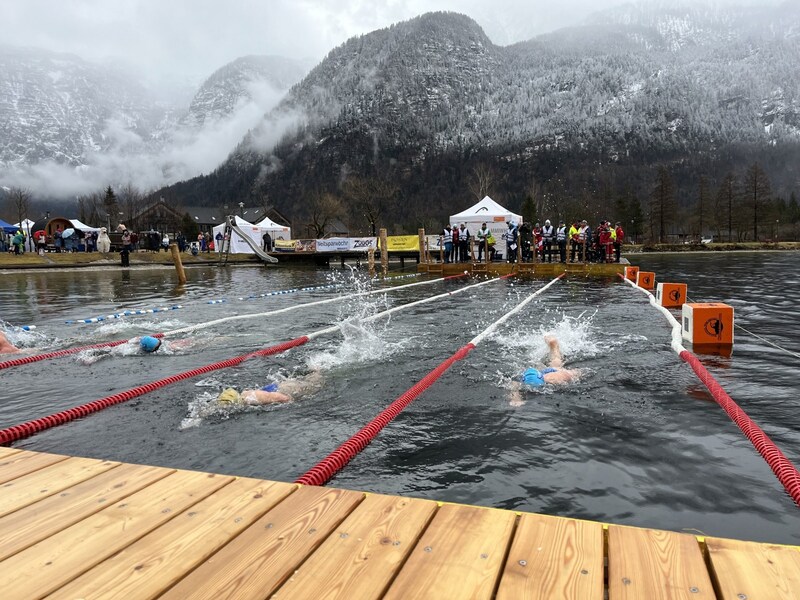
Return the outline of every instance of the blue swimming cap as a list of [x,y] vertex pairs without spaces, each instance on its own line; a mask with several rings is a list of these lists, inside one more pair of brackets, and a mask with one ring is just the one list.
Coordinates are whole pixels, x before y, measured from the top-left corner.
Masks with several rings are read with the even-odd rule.
[[140,340],[140,344],[141,348],[144,352],[149,353],[156,351],[160,347],[161,341],[155,337],[149,336],[143,336]]
[[545,382],[544,383],[543,375],[540,371],[534,368],[527,368],[520,377],[521,381],[525,384],[531,386],[543,386]]
[[277,392],[278,390],[278,384],[273,382],[261,388],[263,391],[270,392]]

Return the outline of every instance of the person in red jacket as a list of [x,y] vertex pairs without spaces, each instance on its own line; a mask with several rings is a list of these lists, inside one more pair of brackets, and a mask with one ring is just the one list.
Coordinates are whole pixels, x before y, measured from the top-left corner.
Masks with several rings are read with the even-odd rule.
[[625,234],[620,222],[616,222],[615,227],[616,238],[613,244],[615,255],[615,262],[619,263],[620,261],[621,246],[624,240]]

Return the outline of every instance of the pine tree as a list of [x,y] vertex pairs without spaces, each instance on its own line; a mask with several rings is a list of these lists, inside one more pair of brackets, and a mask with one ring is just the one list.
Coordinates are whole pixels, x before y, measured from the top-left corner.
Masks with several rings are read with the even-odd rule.
[[746,179],[746,202],[752,210],[753,218],[753,229],[754,241],[758,241],[758,225],[759,209],[764,207],[771,193],[771,186],[767,175],[757,162],[752,165],[748,171]]
[[699,183],[697,211],[698,229],[698,236],[702,239],[704,231],[704,227],[708,224],[703,222],[706,214],[709,209],[709,191],[707,178],[703,175],[701,175]]
[[732,242],[733,218],[733,210],[738,202],[739,194],[736,178],[733,173],[727,174],[718,188],[716,205],[718,217],[724,216],[727,217],[728,235],[728,242]]
[[668,225],[671,225],[674,218],[675,204],[675,190],[671,175],[667,169],[663,166],[659,168],[656,180],[656,184],[651,196],[650,208],[651,230],[658,229],[658,243],[664,243],[666,239]]

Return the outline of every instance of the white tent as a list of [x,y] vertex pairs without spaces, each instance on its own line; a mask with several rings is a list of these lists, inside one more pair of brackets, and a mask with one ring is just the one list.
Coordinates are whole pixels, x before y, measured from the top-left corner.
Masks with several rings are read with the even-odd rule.
[[[276,232],[285,239],[290,239],[290,229],[276,224],[272,227],[264,227],[259,224],[255,225],[238,216],[235,216],[235,225],[252,240],[258,248],[263,248],[263,235],[268,232],[273,239],[276,240]],[[237,233],[233,231],[230,242],[230,253],[254,254],[255,253],[248,243]],[[217,233],[224,235],[225,225],[224,223],[213,228],[212,236],[215,240],[215,249],[217,245]]]
[[32,235],[34,232],[33,227],[35,222],[27,218],[20,222],[13,224],[14,227],[16,227],[24,233],[26,237],[25,247],[26,251],[30,251],[31,252],[35,251],[35,242]]
[[270,233],[273,242],[279,239],[287,241],[291,239],[291,229],[274,222],[268,218],[264,218],[264,219],[255,225]]
[[512,220],[519,226],[522,221],[522,216],[513,213],[487,196],[471,207],[457,214],[450,216],[450,223],[455,226],[464,223],[473,237],[481,227],[482,223],[487,223],[487,227],[492,233],[496,240],[496,251],[506,257],[506,248],[502,236],[508,229],[507,222]]
[[98,232],[99,234],[100,228],[98,227],[94,227],[87,225],[83,223],[77,219],[68,219],[74,228],[83,231],[84,233],[89,232]]

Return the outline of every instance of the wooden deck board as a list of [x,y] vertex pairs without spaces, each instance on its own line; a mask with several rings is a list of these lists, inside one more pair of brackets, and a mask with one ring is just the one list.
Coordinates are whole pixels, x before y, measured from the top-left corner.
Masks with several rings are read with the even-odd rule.
[[293,485],[243,478],[235,481],[206,498],[112,557],[98,564],[92,569],[48,597],[54,599],[107,599],[114,598],[129,600],[155,598],[196,567],[297,488]]
[[517,528],[496,600],[602,600],[604,595],[604,568],[603,529],[602,524],[541,515],[523,514]]
[[124,464],[116,468],[17,511],[0,518],[0,560],[3,560],[103,509],[154,482],[165,477],[175,470]]
[[517,516],[513,512],[467,506],[444,505],[439,510],[411,553],[404,567],[390,587],[385,598],[399,600],[430,598],[476,599],[492,597],[507,551]]
[[202,598],[217,600],[232,598],[239,600],[268,598],[346,517],[363,498],[363,494],[344,490],[309,487],[302,487],[285,501],[279,504],[207,561],[163,595],[163,599],[180,600]]
[[11,455],[0,461],[0,484],[7,482],[69,458],[68,456],[57,455],[44,453],[23,452]]
[[[490,598],[496,593],[498,600],[561,599],[657,600],[661,598],[697,600],[800,600],[800,548],[706,538],[707,557],[702,556],[700,539],[685,534],[610,525],[605,546],[601,524],[561,518],[355,492],[67,457],[0,448],[0,528],[0,588],[3,600],[19,598],[142,598],[360,598]],[[608,582],[603,581],[603,563],[608,564]]]
[[70,458],[58,462],[22,477],[16,478],[3,484],[0,488],[0,517],[72,486],[118,466],[120,463],[93,459],[75,458]]
[[365,499],[276,593],[274,598],[314,598],[318,600],[340,598],[344,600],[380,598],[417,541],[437,507],[436,502],[370,494]]
[[34,600],[54,591],[107,557],[136,540],[227,483],[234,478],[182,471],[174,473],[115,504],[0,562],[0,589],[4,590],[4,600]]
[[698,542],[693,536],[672,532],[628,527],[610,526],[608,532],[609,600],[678,600],[715,600],[715,595]]
[[720,593],[720,600],[738,600],[745,596],[749,600],[800,600],[800,549],[773,545],[714,538],[705,538],[710,559],[712,576]]

